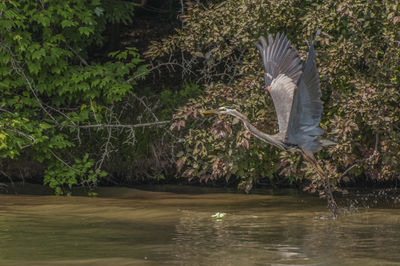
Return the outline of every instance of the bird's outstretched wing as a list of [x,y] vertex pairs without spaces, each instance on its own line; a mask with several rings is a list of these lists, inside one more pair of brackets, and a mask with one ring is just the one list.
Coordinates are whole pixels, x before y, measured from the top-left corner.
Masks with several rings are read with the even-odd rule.
[[319,33],[319,30],[314,38],[307,42],[308,48],[309,49],[307,58],[303,68],[303,72],[298,83],[298,88],[294,97],[292,110],[290,116],[288,128],[286,137],[286,141],[290,143],[296,144],[308,151],[314,152],[320,150],[320,144],[317,140],[316,136],[322,135],[323,131],[319,126],[322,115],[323,105],[322,107],[320,84],[315,59],[314,43]]
[[285,138],[288,126],[290,114],[292,109],[293,100],[298,81],[302,73],[302,69],[301,60],[297,52],[290,46],[290,42],[284,34],[277,34],[274,39],[272,35],[268,35],[268,43],[262,36],[260,39],[261,44],[256,43],[256,45],[261,54],[263,60],[265,71],[265,82],[266,88],[269,92],[273,100],[278,119],[279,131],[279,135]]

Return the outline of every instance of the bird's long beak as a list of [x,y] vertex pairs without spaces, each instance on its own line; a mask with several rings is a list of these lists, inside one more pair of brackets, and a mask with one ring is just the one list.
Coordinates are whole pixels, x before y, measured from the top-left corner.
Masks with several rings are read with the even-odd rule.
[[219,112],[219,110],[217,109],[214,109],[210,110],[200,112],[203,114],[215,114]]

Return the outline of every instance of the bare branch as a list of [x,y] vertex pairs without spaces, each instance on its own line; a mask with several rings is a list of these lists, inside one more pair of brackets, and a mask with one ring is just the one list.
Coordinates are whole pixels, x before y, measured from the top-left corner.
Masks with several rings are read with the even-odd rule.
[[63,160],[58,156],[50,149],[49,148],[50,153],[59,161],[69,168],[79,173],[84,173],[78,169],[75,168],[71,166],[66,162]]
[[32,84],[29,79],[26,75],[23,69],[15,58],[15,56],[9,47],[7,47],[8,51],[11,56],[11,63],[13,68],[26,82],[31,91],[34,96],[36,100],[40,106],[50,118],[58,124],[58,122],[51,114],[43,105],[36,92]]
[[15,189],[15,185],[12,178],[8,174],[1,170],[0,169],[0,173],[6,177],[7,177],[10,182],[12,187],[13,187],[14,193],[17,194],[17,193]]
[[94,109],[92,99],[90,99],[90,106],[94,117],[96,122],[99,123],[99,121],[97,117],[96,113]]
[[341,180],[350,170],[359,165],[359,162],[352,165],[352,166],[345,170],[339,178],[338,180]]
[[375,136],[375,143],[373,155],[375,155],[377,151],[378,144],[379,140],[379,136],[377,133]]
[[376,156],[377,156],[377,151],[379,139],[379,135],[377,133],[375,136],[375,141],[374,150],[372,154],[367,158],[365,158],[357,162],[343,172],[343,173],[339,178],[340,181],[349,171],[355,167],[359,166],[363,163],[370,161]]
[[145,108],[153,117],[156,120],[154,121],[159,121],[157,117],[150,108],[143,100],[143,99],[135,95],[134,96]]
[[127,80],[126,79],[126,83],[129,83],[133,81],[133,80],[145,75],[155,70],[165,66],[165,67],[169,67],[178,66],[185,70],[186,71],[190,72],[191,74],[195,74],[190,70],[184,67],[183,65],[176,62],[169,62],[165,63],[162,63],[155,66],[151,68],[145,72],[140,73],[132,77]]
[[12,129],[5,126],[0,126],[0,129],[3,129],[20,135],[32,141],[33,142],[29,145],[27,145],[20,148],[23,149],[32,145],[36,142],[35,138],[30,135],[27,134],[21,131],[16,129]]
[[[101,170],[103,164],[106,157],[108,157],[110,152],[109,149],[110,144],[111,146],[112,128],[110,127],[107,128],[108,134],[108,135],[106,143],[104,145],[104,151],[102,155],[100,160],[98,161],[98,165],[97,169],[100,170]],[[112,113],[113,115],[112,109],[111,109],[109,117],[109,121],[108,122],[110,123],[112,119]]]
[[75,55],[76,56],[80,59],[80,60],[85,66],[89,66],[89,65],[86,60],[79,55],[69,44],[66,44],[67,48],[72,51]]
[[5,109],[0,107],[0,111],[5,112],[9,114],[13,115],[13,113]]
[[136,128],[147,127],[164,125],[170,123],[170,120],[166,120],[164,121],[160,121],[145,123],[129,125],[113,124],[106,124],[86,125],[77,126],[69,125],[65,125],[63,126],[78,128],[84,129],[91,128]]

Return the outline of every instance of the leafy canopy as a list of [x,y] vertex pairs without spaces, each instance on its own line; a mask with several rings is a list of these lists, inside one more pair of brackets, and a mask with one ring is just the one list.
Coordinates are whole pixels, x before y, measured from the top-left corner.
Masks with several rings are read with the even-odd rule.
[[45,165],[44,183],[55,189],[57,194],[67,193],[72,186],[77,184],[92,186],[107,173],[102,168],[108,143],[105,147],[104,141],[107,131],[103,129],[80,129],[81,125],[101,124],[115,121],[116,114],[114,106],[133,94],[133,88],[136,83],[134,77],[127,82],[129,77],[144,76],[146,70],[136,49],[128,47],[124,50],[110,53],[106,59],[98,62],[90,56],[91,48],[103,43],[102,33],[107,22],[120,22],[118,15],[123,14],[125,22],[131,20],[134,4],[122,1],[117,1],[122,9],[118,11],[109,9],[110,1],[91,0],[51,1],[10,0],[0,2],[0,149],[1,164],[5,164],[10,160],[34,160]]

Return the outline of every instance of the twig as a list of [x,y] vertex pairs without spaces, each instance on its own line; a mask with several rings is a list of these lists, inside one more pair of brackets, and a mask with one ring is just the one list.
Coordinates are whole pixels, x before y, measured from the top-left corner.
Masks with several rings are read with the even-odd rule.
[[6,112],[7,113],[13,115],[13,113],[5,109],[0,107],[0,111]]
[[170,120],[166,120],[164,121],[160,121],[145,123],[129,125],[111,124],[105,124],[85,125],[80,125],[82,126],[74,125],[63,125],[67,127],[86,129],[89,128],[133,128],[137,128],[153,126],[158,126],[170,123]]
[[60,124],[58,122],[43,105],[41,101],[36,93],[35,89],[34,89],[32,84],[29,80],[22,68],[19,65],[17,61],[16,59],[15,61],[15,56],[9,47],[7,47],[9,52],[11,56],[11,63],[13,67],[14,70],[22,77],[23,77],[31,91],[34,96],[36,100],[39,104],[40,106],[50,118],[58,124]]
[[96,113],[94,109],[92,99],[90,99],[90,103],[91,109],[93,113],[93,115],[95,119],[96,122],[99,123]]
[[0,126],[0,128],[8,131],[16,133],[26,138],[31,140],[32,142],[31,144],[21,147],[21,149],[23,149],[32,145],[36,142],[35,138],[19,130],[9,128],[4,126]]
[[378,146],[379,139],[379,135],[377,133],[375,136],[375,141],[374,150],[372,154],[369,157],[362,160],[354,164],[343,172],[343,173],[339,178],[340,181],[349,171],[355,167],[360,165],[361,163],[366,162],[370,160],[376,155]]
[[15,189],[15,185],[11,177],[3,171],[1,170],[0,169],[0,173],[8,178],[10,182],[15,194],[17,194],[16,190]]
[[22,184],[24,187],[25,183],[25,179],[20,168],[19,169],[20,176],[22,180]]
[[[63,116],[68,120],[75,125],[75,123],[68,115],[61,111],[56,108],[53,107],[45,103],[43,103],[44,105],[50,109],[51,109]],[[62,127],[63,125],[59,123],[57,123],[58,125]]]
[[50,149],[49,148],[50,154],[51,152],[53,156],[62,163],[69,168],[79,173],[84,173],[78,169],[75,168],[71,166],[66,162],[59,157]]
[[[108,157],[109,153],[109,149],[108,148],[111,142],[112,132],[112,128],[110,127],[107,128],[108,134],[108,135],[106,143],[104,145],[104,151],[99,162],[98,161],[98,165],[97,169],[100,171],[104,162],[105,158]],[[110,111],[109,122],[111,122],[112,116],[112,110]]]
[[374,135],[376,136],[375,139],[375,143],[373,155],[375,155],[377,151],[377,148],[379,140],[379,135],[378,134]]
[[145,108],[153,117],[156,120],[154,121],[159,121],[157,117],[146,103],[144,102],[142,98],[141,98],[136,95],[133,96],[145,107]]
[[125,141],[124,140],[123,144],[130,144],[130,141],[132,146],[135,144],[136,138],[135,134],[135,130],[131,128],[129,131],[129,134]]
[[131,82],[135,79],[147,74],[150,72],[151,72],[164,66],[178,66],[185,70],[191,72],[189,73],[196,74],[191,71],[192,70],[187,69],[181,64],[174,62],[169,62],[165,63],[162,63],[155,66],[144,72],[138,74],[132,77],[127,80],[126,79],[126,83],[130,83]]
[[[184,4],[183,0],[180,0],[181,8],[181,16],[183,16],[185,12],[184,8]],[[183,29],[183,21],[181,18],[181,26]]]
[[235,64],[233,64],[233,70],[234,70],[229,82],[230,83],[232,83],[236,75],[238,68],[236,66],[241,62],[243,57],[245,53],[246,51],[247,53],[247,49],[243,49],[240,54],[236,61],[235,60]]
[[352,166],[345,170],[339,178],[338,180],[340,180],[353,168],[359,165],[359,162],[356,163],[352,165]]
[[75,55],[76,56],[80,59],[80,60],[85,66],[89,66],[89,65],[86,60],[79,55],[69,44],[66,44],[67,48],[72,51]]

